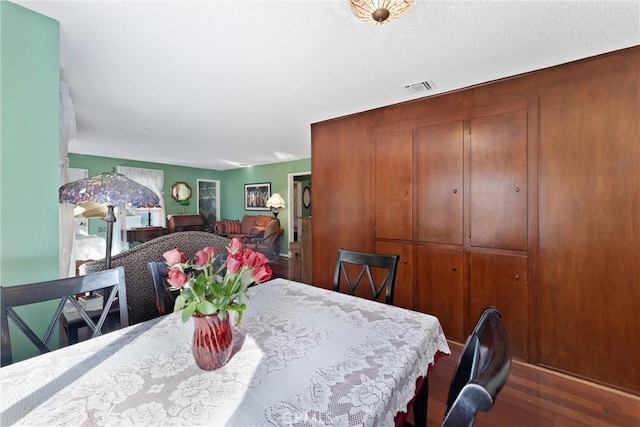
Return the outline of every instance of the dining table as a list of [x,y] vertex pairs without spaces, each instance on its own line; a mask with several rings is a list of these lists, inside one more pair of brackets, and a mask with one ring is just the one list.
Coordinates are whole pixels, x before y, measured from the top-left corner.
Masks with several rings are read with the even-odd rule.
[[434,316],[285,279],[274,279],[248,289],[247,307],[239,324],[234,329],[232,355],[226,366],[208,372],[197,367],[192,356],[193,320],[182,321],[180,313],[173,313],[108,333],[104,335],[0,368],[0,425],[94,426],[113,425],[158,426],[164,425],[259,426],[394,426],[399,414],[405,414],[417,391],[416,386],[441,355],[451,354],[439,320]]

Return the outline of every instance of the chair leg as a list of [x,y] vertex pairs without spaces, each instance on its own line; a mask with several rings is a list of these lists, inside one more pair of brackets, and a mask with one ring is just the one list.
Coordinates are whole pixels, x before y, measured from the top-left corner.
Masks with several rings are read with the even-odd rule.
[[68,345],[70,345],[78,343],[79,339],[79,328],[78,324],[73,324],[75,325],[68,325],[67,328],[67,341]]
[[425,376],[421,386],[416,396],[413,406],[414,421],[415,427],[426,427],[427,423],[427,417],[428,399],[429,387],[428,376]]

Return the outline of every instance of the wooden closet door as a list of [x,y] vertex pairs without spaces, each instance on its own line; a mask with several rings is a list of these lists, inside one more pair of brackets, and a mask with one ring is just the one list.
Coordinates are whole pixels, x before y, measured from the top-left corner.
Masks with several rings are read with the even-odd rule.
[[408,243],[386,242],[376,242],[376,253],[383,254],[398,254],[400,257],[396,272],[396,278],[394,290],[394,300],[393,305],[409,309],[414,309],[414,280],[413,271],[414,265],[413,258],[413,245]]
[[496,115],[477,118],[470,121],[470,228],[469,232],[471,246],[527,251],[527,110],[520,110]]
[[417,277],[417,300],[415,304],[417,310],[436,316],[439,320],[447,337],[464,343],[465,335],[463,330],[464,310],[463,285],[464,281],[464,258],[462,249],[441,249],[419,246],[417,253],[418,270]]
[[463,171],[464,129],[462,120],[422,127],[418,129],[417,166],[417,212],[418,240],[423,242],[444,243],[462,245],[464,228],[463,223]]
[[526,359],[528,355],[527,339],[528,327],[528,318],[527,314],[528,300],[527,257],[482,253],[470,253],[469,312],[469,332],[484,309],[490,306],[494,306],[501,312],[511,347],[512,355]]
[[376,238],[384,238],[406,240],[412,240],[413,218],[413,184],[412,180],[413,156],[413,129],[408,129],[377,133],[375,139],[375,230]]

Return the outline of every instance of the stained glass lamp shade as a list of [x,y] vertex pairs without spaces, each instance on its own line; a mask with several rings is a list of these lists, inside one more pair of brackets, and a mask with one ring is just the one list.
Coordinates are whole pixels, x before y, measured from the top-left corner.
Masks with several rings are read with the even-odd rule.
[[106,205],[108,210],[104,219],[107,224],[106,252],[105,261],[106,270],[111,268],[111,253],[113,230],[113,224],[116,220],[113,207],[131,204],[136,207],[152,207],[159,204],[159,198],[152,190],[141,184],[128,178],[124,175],[114,172],[109,172],[67,183],[59,188],[59,202],[77,205],[87,202]]

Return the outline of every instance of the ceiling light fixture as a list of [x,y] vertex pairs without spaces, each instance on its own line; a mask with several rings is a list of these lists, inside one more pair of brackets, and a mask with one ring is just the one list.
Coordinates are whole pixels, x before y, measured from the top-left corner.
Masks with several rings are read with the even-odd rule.
[[402,15],[408,8],[411,4],[413,0],[349,0],[352,11],[361,21],[374,24],[381,24],[395,19]]

